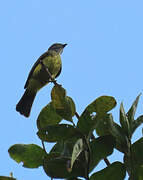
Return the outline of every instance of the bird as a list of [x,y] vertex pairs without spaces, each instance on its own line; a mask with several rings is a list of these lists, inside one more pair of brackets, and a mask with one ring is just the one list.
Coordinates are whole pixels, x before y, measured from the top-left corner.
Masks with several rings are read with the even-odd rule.
[[[31,109],[36,95],[39,90],[50,82],[52,77],[53,79],[57,78],[60,74],[62,69],[61,52],[62,54],[64,47],[68,44],[55,43],[49,47],[48,50],[39,57],[33,66],[29,74],[24,87],[25,91],[23,95],[19,101],[16,106],[16,111],[17,111],[22,115],[28,118],[30,115]],[[46,70],[46,68],[47,68],[51,75],[52,76],[50,76]]]

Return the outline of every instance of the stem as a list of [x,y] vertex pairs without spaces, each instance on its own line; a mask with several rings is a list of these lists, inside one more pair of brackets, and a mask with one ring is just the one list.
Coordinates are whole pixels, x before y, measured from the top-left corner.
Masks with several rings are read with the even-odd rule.
[[131,139],[129,139],[129,147],[130,145],[129,149],[129,153],[130,165],[130,180],[133,180],[133,174],[134,168],[133,161],[132,152],[131,143]]

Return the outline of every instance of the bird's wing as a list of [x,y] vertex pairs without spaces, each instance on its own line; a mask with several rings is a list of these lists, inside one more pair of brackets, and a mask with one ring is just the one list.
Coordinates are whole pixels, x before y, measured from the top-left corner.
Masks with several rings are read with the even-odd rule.
[[40,60],[44,59],[47,55],[48,57],[48,51],[46,52],[39,57],[33,66],[29,74],[25,84],[24,89],[26,89],[28,85],[30,79],[35,69],[40,62]]

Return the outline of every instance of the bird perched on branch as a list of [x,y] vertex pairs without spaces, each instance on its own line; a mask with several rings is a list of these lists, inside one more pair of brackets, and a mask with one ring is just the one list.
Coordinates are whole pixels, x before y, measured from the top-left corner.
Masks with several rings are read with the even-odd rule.
[[[26,82],[24,87],[25,91],[22,97],[16,106],[16,111],[21,112],[19,113],[25,116],[25,117],[29,117],[32,105],[36,95],[39,90],[44,86],[49,83],[51,79],[49,74],[47,73],[46,68],[47,68],[51,75],[53,79],[59,76],[61,72],[62,66],[61,58],[60,55],[63,51],[64,47],[68,44],[64,44],[56,43],[49,47],[49,48],[45,53],[40,56],[33,66],[29,74]],[[43,66],[43,65],[46,67],[45,69]]]

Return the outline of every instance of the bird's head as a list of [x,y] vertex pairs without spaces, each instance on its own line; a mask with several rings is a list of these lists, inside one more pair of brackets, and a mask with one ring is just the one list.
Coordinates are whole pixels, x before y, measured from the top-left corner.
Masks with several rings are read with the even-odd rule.
[[61,54],[62,53],[64,48],[67,44],[64,44],[56,43],[52,45],[51,45],[48,50],[49,51],[54,51],[59,54]]

